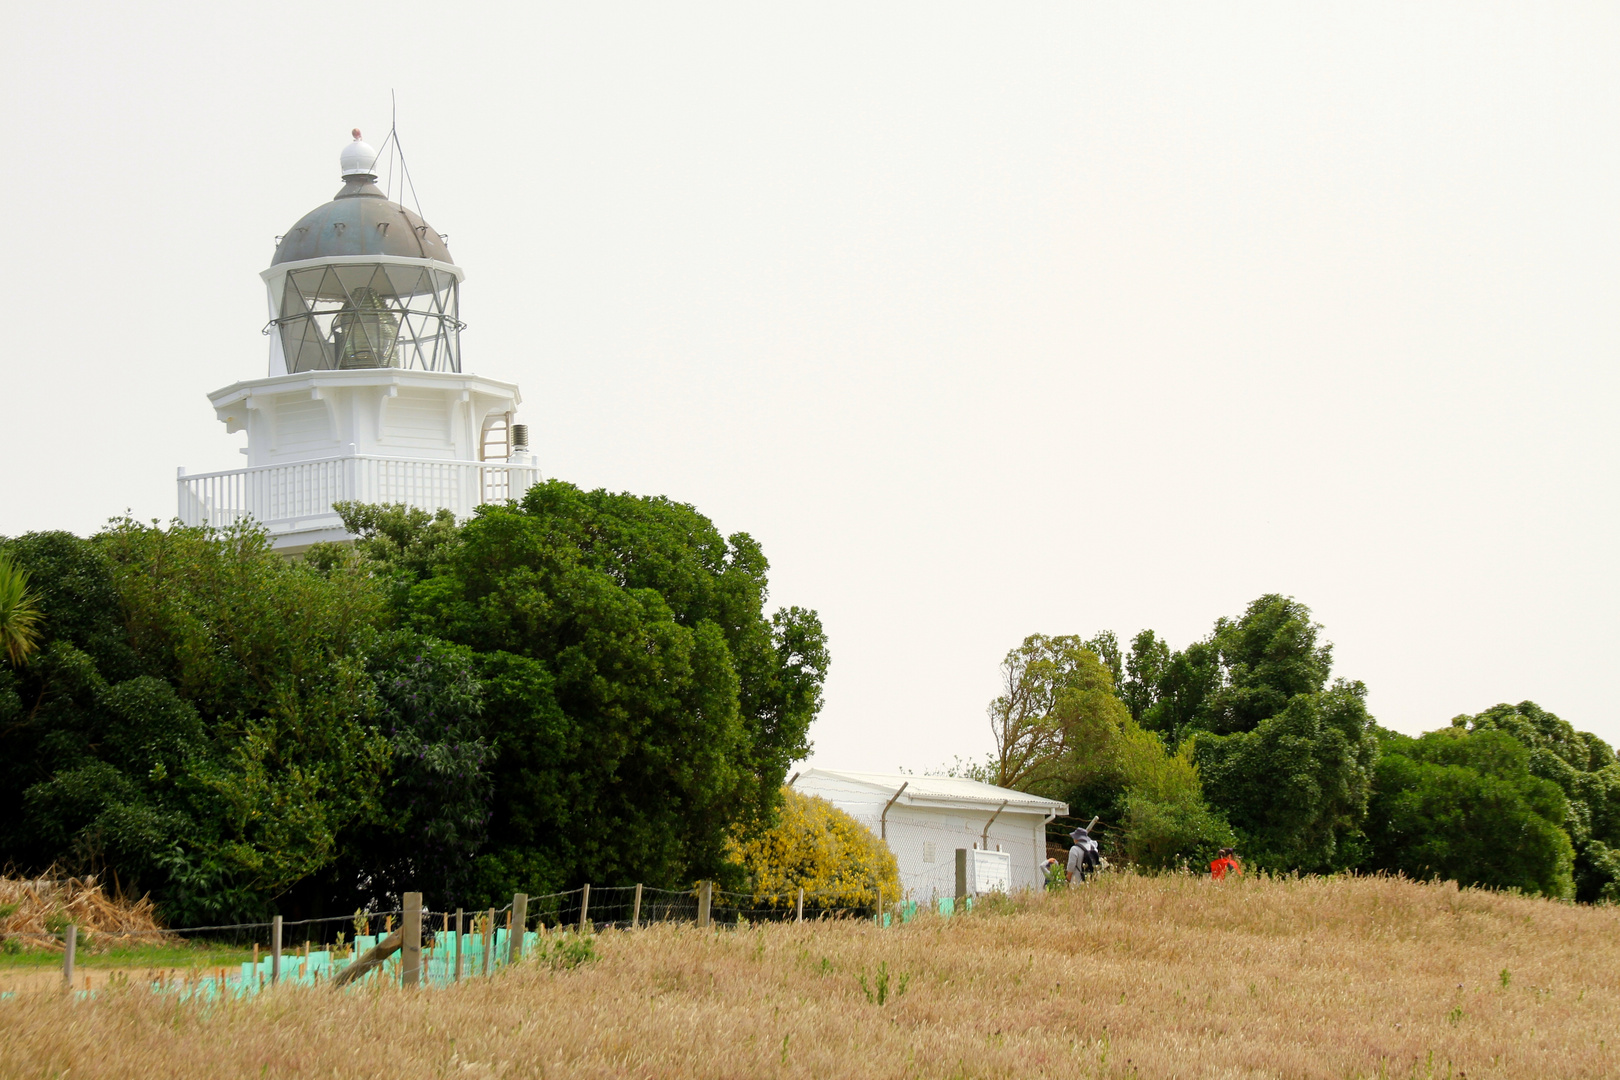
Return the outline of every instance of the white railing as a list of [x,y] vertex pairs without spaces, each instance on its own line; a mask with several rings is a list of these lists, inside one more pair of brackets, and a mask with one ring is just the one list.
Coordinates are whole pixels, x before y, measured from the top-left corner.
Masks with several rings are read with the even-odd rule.
[[519,498],[541,477],[536,466],[466,461],[442,461],[354,455],[212,473],[178,476],[179,516],[184,525],[223,527],[251,518],[275,533],[335,527],[340,523],[331,506],[340,500],[379,504],[403,504],[432,512],[447,508],[459,518],[469,517],[476,506]]

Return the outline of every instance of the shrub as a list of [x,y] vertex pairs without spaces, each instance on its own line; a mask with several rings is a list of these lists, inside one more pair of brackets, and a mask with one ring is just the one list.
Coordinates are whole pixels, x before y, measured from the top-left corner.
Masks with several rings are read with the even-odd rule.
[[750,876],[754,903],[764,906],[791,907],[796,901],[799,887],[822,906],[853,906],[876,903],[878,885],[886,898],[899,899],[900,887],[897,861],[887,845],[859,822],[824,799],[783,788],[783,805],[774,826],[750,836],[734,835],[727,848],[730,857],[744,866]]

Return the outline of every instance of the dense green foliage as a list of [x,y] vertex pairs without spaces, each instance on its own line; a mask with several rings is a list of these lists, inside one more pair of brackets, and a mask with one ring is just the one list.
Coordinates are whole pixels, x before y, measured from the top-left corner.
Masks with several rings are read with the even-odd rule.
[[1171,754],[1157,734],[1143,729],[1120,700],[1104,657],[1119,658],[1111,634],[1087,642],[1072,636],[1032,635],[1005,657],[1002,666],[1003,690],[988,710],[998,749],[995,757],[973,773],[977,778],[1068,802],[1122,825],[1123,842],[1115,852],[1145,867],[1169,867],[1187,860],[1204,860],[1233,841],[1229,826],[1206,806],[1189,753]]
[[1442,877],[1469,884],[1518,889],[1562,898],[1573,894],[1571,842],[1561,828],[1566,802],[1557,785],[1530,774],[1528,749],[1513,737],[1501,731],[1449,728],[1416,739],[1385,732],[1368,822],[1371,843],[1370,868],[1402,872],[1416,878]]
[[1613,749],[1591,733],[1577,732],[1571,725],[1529,701],[1515,706],[1499,705],[1475,716],[1460,716],[1451,721],[1454,728],[1478,732],[1499,731],[1512,737],[1528,751],[1528,773],[1556,785],[1564,796],[1565,810],[1561,823],[1574,848],[1573,874],[1576,899],[1584,901],[1620,901],[1620,763]]
[[489,507],[447,539],[443,524],[418,513],[345,507],[363,559],[391,581],[396,616],[403,625],[473,650],[485,690],[483,713],[495,754],[490,839],[477,864],[483,889],[493,894],[548,891],[570,881],[635,880],[661,884],[726,873],[724,839],[734,822],[768,823],[789,765],[805,755],[827,663],[825,640],[815,613],[791,608],[765,616],[767,562],[757,544],[744,533],[726,538],[691,508],[665,500],[580,490],[552,481],[532,488],[519,507]]
[[27,668],[0,669],[0,722],[8,752],[0,761],[0,847],[8,861],[29,869],[58,864],[108,871],[117,881],[154,891],[172,918],[190,922],[265,911],[268,902],[335,859],[341,833],[375,817],[389,748],[375,727],[376,690],[363,665],[381,610],[380,592],[359,574],[321,575],[269,553],[261,534],[243,530],[215,538],[196,530],[149,528],[125,519],[89,542],[63,533],[34,534],[8,543],[6,550],[33,573],[44,617],[41,652]]
[[[1005,691],[990,708],[997,743],[996,774],[1006,783],[1051,793],[1116,826],[1119,849],[1152,866],[1199,860],[1236,839],[1251,862],[1273,869],[1331,870],[1355,866],[1365,853],[1361,830],[1376,752],[1362,684],[1339,681],[1330,686],[1331,654],[1307,608],[1293,600],[1270,594],[1255,600],[1237,620],[1220,619],[1209,638],[1174,652],[1150,630],[1139,633],[1124,656],[1111,632],[1089,639],[1032,637],[1002,663]],[[1084,688],[1108,703],[1090,702],[1082,711],[1045,687],[1057,669],[1085,672]],[[1174,784],[1149,785],[1130,779],[1119,763],[1128,760],[1149,774],[1178,777]],[[1075,656],[1058,665],[1031,645],[1059,641]],[[1074,730],[1081,713],[1093,719],[1084,733]],[[1066,785],[1047,782],[1048,773],[1070,778]],[[1182,763],[1167,771],[1160,762]]]
[[468,897],[474,861],[487,839],[491,811],[493,747],[482,724],[484,687],[475,674],[477,658],[469,651],[429,637],[397,632],[378,643],[368,665],[378,688],[377,725],[391,747],[389,775],[381,796],[381,814],[367,829],[362,842],[347,845],[320,887],[338,899],[345,883],[350,884],[356,905],[375,895],[395,895],[430,883],[436,901]]
[[1293,694],[1279,712],[1258,722],[1252,729],[1225,735],[1197,735],[1191,742],[1211,802],[1231,819],[1250,860],[1266,868],[1324,871],[1353,867],[1361,858],[1360,827],[1367,805],[1376,751],[1364,702],[1365,687],[1340,681],[1325,691]]
[[668,886],[743,873],[727,856],[727,837],[771,824],[788,764],[805,754],[828,662],[816,613],[793,608],[765,614],[767,561],[746,533],[725,538],[688,506],[549,483],[533,488],[521,505],[486,507],[466,524],[398,508],[343,508],[362,541],[289,560],[270,551],[260,532],[152,528],[121,520],[90,540],[53,532],[0,541],[0,551],[28,575],[40,615],[38,649],[27,664],[0,663],[0,859],[28,871],[51,866],[106,873],[122,886],[151,892],[171,921],[196,924],[269,911],[336,912],[421,887],[429,904],[481,905],[520,890],[538,894],[588,881],[633,880]]
[[[998,750],[980,775],[1067,800],[1078,815],[1099,814],[1114,834],[1113,851],[1147,866],[1201,861],[1214,837],[1234,837],[1247,862],[1265,869],[1296,871],[1381,870],[1586,900],[1620,900],[1620,763],[1609,746],[1528,702],[1455,719],[1451,728],[1415,740],[1380,730],[1366,710],[1364,684],[1332,678],[1332,650],[1306,607],[1290,597],[1258,597],[1237,619],[1219,619],[1208,637],[1175,651],[1151,629],[1140,632],[1124,652],[1111,632],[1088,639],[1033,636],[1003,662],[1004,691],[989,710]],[[1139,774],[1174,776],[1174,798],[1145,799]],[[1079,692],[1111,687],[1116,712]],[[1142,745],[1142,738],[1164,739],[1157,755],[1121,748]]]
[[[118,520],[93,538],[43,532],[0,542],[0,861],[27,872],[52,866],[107,875],[116,887],[151,892],[170,921],[191,925],[269,913],[343,913],[420,887],[430,905],[479,907],[521,890],[538,895],[589,881],[678,886],[706,876],[741,889],[751,875],[740,854],[778,835],[784,775],[807,751],[829,657],[816,613],[791,607],[767,613],[767,561],[747,534],[724,536],[692,508],[663,499],[584,491],[555,480],[464,522],[397,507],[339,507],[358,542],[285,559],[253,528],[216,533]],[[997,750],[972,776],[1067,801],[1078,815],[1100,815],[1111,855],[1147,868],[1199,864],[1234,843],[1252,866],[1281,871],[1381,870],[1592,901],[1620,901],[1620,761],[1608,745],[1529,702],[1497,706],[1416,739],[1380,730],[1367,711],[1365,686],[1332,675],[1332,650],[1303,603],[1267,594],[1180,651],[1146,630],[1122,649],[1116,636],[1029,636],[1002,661],[1002,691],[988,708]]]

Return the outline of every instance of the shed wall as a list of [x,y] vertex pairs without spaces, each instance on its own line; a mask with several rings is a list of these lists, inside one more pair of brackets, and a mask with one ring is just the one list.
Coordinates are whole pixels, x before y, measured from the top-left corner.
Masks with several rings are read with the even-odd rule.
[[[896,856],[903,890],[909,899],[924,900],[955,894],[954,852],[958,848],[972,849],[979,841],[996,807],[905,805],[903,795],[887,815],[887,843]],[[992,851],[999,847],[1012,855],[1013,890],[1041,885],[1040,863],[1045,859],[1044,814],[1007,808],[992,824],[987,845]],[[834,778],[808,778],[795,785],[795,791],[825,798],[881,837],[881,814],[893,791],[883,792],[865,784]]]
[[[955,886],[954,852],[958,848],[972,850],[983,838],[984,828],[995,809],[946,809],[921,806],[906,807],[897,804],[888,814],[887,840],[899,863],[902,885],[911,899],[923,900],[953,895]],[[1012,889],[1040,886],[1040,863],[1044,857],[1044,815],[1015,813],[1010,809],[1002,813],[989,830],[988,849],[1006,851],[1012,856]],[[877,834],[880,822],[851,814]]]

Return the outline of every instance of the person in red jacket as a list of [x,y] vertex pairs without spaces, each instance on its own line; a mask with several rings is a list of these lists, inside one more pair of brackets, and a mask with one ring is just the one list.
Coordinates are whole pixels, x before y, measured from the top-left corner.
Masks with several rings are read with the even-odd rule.
[[1216,880],[1223,880],[1229,871],[1238,876],[1242,876],[1242,865],[1236,858],[1234,848],[1224,848],[1219,851],[1218,856],[1211,864],[1211,877]]

